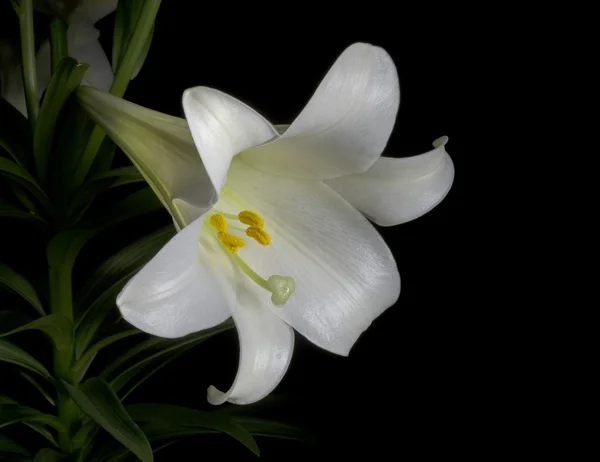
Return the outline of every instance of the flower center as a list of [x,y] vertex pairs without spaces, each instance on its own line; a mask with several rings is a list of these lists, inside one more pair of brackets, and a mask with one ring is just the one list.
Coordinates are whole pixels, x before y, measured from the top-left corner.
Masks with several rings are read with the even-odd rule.
[[[222,212],[213,208],[214,213],[208,219],[211,226],[216,232],[216,237],[227,251],[233,261],[251,280],[264,289],[272,293],[271,300],[276,306],[283,306],[295,290],[295,282],[293,278],[279,275],[272,275],[266,280],[256,273],[238,254],[238,250],[246,245],[244,239],[230,232],[235,231],[242,233],[256,241],[263,246],[268,246],[271,241],[270,235],[264,230],[264,220],[255,212],[245,210],[236,215]],[[229,226],[228,219],[239,222],[248,227]]]

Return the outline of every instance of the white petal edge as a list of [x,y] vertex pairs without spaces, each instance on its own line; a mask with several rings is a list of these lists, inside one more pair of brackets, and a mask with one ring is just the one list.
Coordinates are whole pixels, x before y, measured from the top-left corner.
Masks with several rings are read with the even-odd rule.
[[82,22],[78,22],[70,26],[67,33],[69,50],[69,54],[80,62],[89,64],[89,68],[84,77],[82,83],[88,85],[95,87],[103,91],[108,92],[114,80],[114,77],[111,65],[99,41],[99,31],[92,26]]
[[1,77],[2,88],[1,89],[1,96],[9,103],[19,111],[23,116],[27,117],[26,99],[23,84],[22,73],[22,69],[20,65],[19,65],[7,70],[3,70]]
[[117,304],[124,319],[144,332],[161,337],[175,338],[216,326],[232,316],[230,308],[235,302],[235,283],[232,265],[225,253],[216,243],[216,239],[204,232],[200,243],[200,233],[204,217],[200,217],[173,237],[126,285],[117,298]]
[[266,231],[271,235],[271,244],[265,247],[246,237],[246,245],[237,252],[250,267],[265,279],[274,274],[294,278],[296,289],[283,307],[275,307],[270,300],[271,294],[265,290],[260,291],[265,306],[315,344],[336,354],[347,355],[358,338],[378,316],[395,303],[400,293],[400,279],[396,263],[388,247],[372,224],[359,212],[323,182],[286,178],[263,173],[249,166],[238,157],[231,164],[228,181],[215,208],[232,214],[248,208],[263,216]]
[[227,401],[236,404],[250,404],[260,400],[273,391],[283,378],[290,364],[294,345],[294,330],[272,313],[263,303],[263,298],[259,291],[245,275],[240,274],[237,289],[237,302],[233,310],[233,319],[237,328],[240,345],[240,356],[238,372],[231,388],[225,393],[212,386],[207,389],[207,398],[210,404],[219,405]]
[[[3,97],[27,118],[26,98],[23,83],[22,68],[20,64],[2,72],[2,88],[1,92]],[[36,55],[36,69],[38,96],[39,101],[49,83],[51,76],[51,64],[50,45],[48,41],[44,41],[40,47]]]
[[220,91],[206,87],[195,87],[185,91],[182,98],[184,112],[195,143],[205,168],[217,194],[225,182],[231,159],[237,154],[249,148],[265,143],[277,135],[275,128],[265,119],[252,109],[240,101]]
[[428,212],[441,202],[450,190],[454,180],[454,165],[445,148],[449,138],[445,136],[433,141],[434,149],[424,154],[405,158],[380,158],[367,172],[335,179],[325,182],[353,205],[363,212],[369,219],[381,226],[393,226],[413,220]]
[[399,105],[400,93],[396,68],[389,54],[381,48],[365,43],[354,43],[343,52],[330,69],[306,106],[282,136],[263,146],[248,150],[242,154],[245,161],[264,172],[297,178],[318,179],[327,179],[366,171],[382,153],[392,132]]

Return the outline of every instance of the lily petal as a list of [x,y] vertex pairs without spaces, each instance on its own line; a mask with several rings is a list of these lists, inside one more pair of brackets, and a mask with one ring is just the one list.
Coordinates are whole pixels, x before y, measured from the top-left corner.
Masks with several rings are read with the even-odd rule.
[[1,77],[1,96],[14,107],[24,116],[27,117],[27,112],[26,99],[23,85],[22,70],[21,64],[8,70],[3,70]]
[[209,239],[200,241],[200,232],[203,222],[201,217],[175,235],[169,243],[127,283],[117,298],[117,304],[125,320],[145,332],[161,337],[174,338],[182,336],[218,325],[231,316],[230,308],[235,302],[235,283],[232,264],[222,250]]
[[366,171],[381,154],[386,145],[393,128],[398,109],[400,96],[398,77],[394,63],[386,51],[381,48],[363,43],[355,43],[346,49],[336,61],[319,86],[305,108],[281,137],[266,145],[249,150],[242,154],[245,161],[264,172],[291,177],[313,179],[327,179]]
[[442,201],[451,188],[454,177],[454,164],[444,148],[449,137],[442,137],[433,142],[434,149],[421,155],[405,158],[380,158],[367,172],[330,180],[326,183],[378,225],[385,226],[396,225],[416,219],[429,211]]
[[271,236],[271,245],[263,246],[246,237],[247,244],[237,252],[254,271],[266,279],[272,275],[290,276],[295,279],[295,291],[283,307],[275,307],[270,300],[271,294],[264,289],[261,293],[264,306],[268,306],[282,319],[318,346],[341,355],[347,355],[357,339],[370,323],[398,299],[400,288],[400,279],[394,259],[388,247],[375,229],[362,214],[322,182],[286,178],[263,173],[249,166],[240,158],[235,158],[231,165],[226,185],[215,208],[228,213],[236,213],[246,209],[260,214],[264,220],[264,228]]
[[[145,108],[109,94],[87,87],[80,87],[77,91],[77,95],[82,105],[95,122],[99,124],[127,155],[138,168],[181,228],[210,208],[216,201],[216,195],[206,171],[200,159],[188,126],[185,120]],[[197,208],[193,216],[188,213],[194,209],[179,210],[178,205],[184,202]]]
[[290,363],[294,344],[294,336],[293,329],[276,316],[263,303],[262,296],[247,278],[242,274],[238,278],[237,295],[237,302],[233,309],[233,318],[237,328],[240,345],[240,355],[239,368],[233,385],[225,394],[212,386],[208,388],[207,397],[209,402],[214,405],[219,405],[227,401],[237,404],[248,404],[258,401],[268,395],[279,383],[285,374]]
[[240,152],[268,141],[277,135],[275,128],[255,111],[240,101],[220,91],[206,87],[195,87],[185,91],[182,100],[184,112],[197,148],[205,168],[217,194],[225,182],[231,159]]
[[109,91],[114,79],[111,65],[98,39],[100,32],[94,27],[82,22],[72,24],[69,28],[67,35],[68,39],[69,55],[81,62],[89,64],[90,66],[84,77],[83,83],[89,85],[93,86],[104,91]]
[[[13,66],[7,66],[7,69],[2,69],[1,76],[2,84],[1,95],[22,114],[27,118],[26,98],[23,83],[22,64],[17,64]],[[45,41],[41,45],[36,55],[36,74],[37,80],[38,100],[42,96],[51,78],[51,54],[49,41]]]

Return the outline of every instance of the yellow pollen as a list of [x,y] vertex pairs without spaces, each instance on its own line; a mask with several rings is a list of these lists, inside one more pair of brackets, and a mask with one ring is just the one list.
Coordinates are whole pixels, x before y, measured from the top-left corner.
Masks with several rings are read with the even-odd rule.
[[220,232],[225,232],[227,229],[228,225],[225,217],[221,214],[213,214],[210,218],[209,223]]
[[241,247],[245,246],[245,241],[238,237],[226,232],[221,231],[216,235],[221,242],[224,247],[234,253]]
[[251,211],[245,210],[238,214],[239,221],[249,226],[260,229],[264,229],[264,222],[262,218],[256,213]]
[[271,240],[269,234],[265,231],[256,227],[250,227],[246,229],[246,235],[254,239],[262,245],[265,246],[269,245]]

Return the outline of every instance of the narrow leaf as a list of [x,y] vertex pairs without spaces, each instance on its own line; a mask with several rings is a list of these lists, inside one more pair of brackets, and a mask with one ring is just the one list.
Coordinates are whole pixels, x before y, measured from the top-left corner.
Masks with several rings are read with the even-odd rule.
[[305,431],[297,427],[268,419],[249,417],[238,417],[232,416],[234,421],[251,433],[256,436],[270,437],[300,441],[310,443],[314,443],[314,437]]
[[34,154],[37,171],[43,185],[46,181],[48,162],[53,143],[56,123],[68,98],[80,83],[89,66],[86,64],[82,64],[70,57],[62,59],[53,75],[46,91],[44,99],[36,126],[34,136]]
[[45,220],[37,214],[30,211],[23,210],[7,203],[0,203],[0,218],[12,218],[25,221],[29,221],[40,225],[42,224],[46,224]]
[[[120,2],[117,8],[115,22],[113,37],[112,60],[113,72],[116,74],[120,65],[132,36],[140,14],[143,3],[143,0],[132,0],[127,2]],[[151,42],[153,33],[151,32],[140,54],[134,77],[142,66],[148,52]]]
[[26,456],[30,454],[28,450],[23,447],[7,437],[0,433],[0,452],[8,452],[16,454],[26,455]]
[[99,231],[95,229],[76,229],[74,230],[67,230],[55,235],[48,245],[47,250],[47,260],[50,268],[63,271],[72,269],[76,258],[85,243]]
[[89,307],[83,314],[77,326],[75,348],[76,358],[80,358],[93,340],[96,334],[101,327],[109,313],[116,308],[116,297],[129,279],[137,270],[126,275],[114,284],[89,306]]
[[248,431],[231,419],[226,416],[215,413],[199,411],[195,409],[188,408],[166,404],[134,404],[126,407],[126,409],[133,420],[144,422],[158,422],[162,424],[176,426],[196,426],[218,430],[231,436],[239,441],[259,457],[260,451],[256,442],[252,436]]
[[125,275],[137,270],[150,260],[175,234],[174,226],[167,226],[136,241],[113,255],[100,265],[90,278],[76,298],[75,306],[79,311],[84,306],[91,304],[93,301],[93,297],[97,297],[100,291],[104,291],[112,284],[116,282]]
[[55,447],[59,449],[59,445],[51,431],[42,424],[38,423],[30,422],[24,422],[25,425],[30,428],[43,437]]
[[25,168],[30,167],[32,162],[32,148],[31,139],[29,135],[29,126],[26,118],[14,107],[4,99],[0,98],[0,133],[0,145],[9,153],[16,163]]
[[44,448],[37,452],[32,462],[57,462],[62,461],[63,457],[60,453],[48,448]]
[[86,226],[101,226],[105,228],[122,222],[129,219],[163,209],[162,204],[150,188],[145,188],[128,196],[115,205],[108,208],[90,220],[86,222]]
[[144,462],[153,461],[152,449],[145,435],[129,416],[118,398],[105,381],[97,378],[92,378],[83,384],[79,389],[63,381],[63,383],[71,397],[80,408],[91,418],[136,455]]
[[40,187],[33,176],[26,170],[13,161],[7,158],[0,157],[0,174],[4,175],[15,181],[26,189],[38,200],[45,210],[51,212],[53,208],[48,198],[44,192]]
[[74,195],[73,199],[70,204],[68,214],[73,217],[92,200],[99,194],[106,191],[111,188],[132,183],[145,181],[142,175],[138,172],[136,168],[132,166],[127,166],[109,171],[84,184]]
[[81,381],[91,362],[97,353],[102,349],[119,340],[135,335],[143,333],[143,332],[137,329],[132,329],[112,335],[103,339],[95,344],[85,351],[85,352],[79,359],[72,368],[74,380],[77,382]]
[[44,424],[52,427],[59,431],[66,432],[67,430],[57,417],[52,415],[44,414],[37,410],[29,407],[14,403],[0,403],[0,428],[2,428],[16,423],[25,422],[31,422]]
[[40,330],[47,334],[51,339],[55,346],[59,350],[63,350],[69,346],[73,340],[73,326],[70,320],[64,316],[59,314],[53,314],[44,316],[22,326],[6,332],[1,331],[2,327],[0,325],[0,338],[4,337],[27,330]]
[[51,376],[47,369],[38,361],[28,353],[6,340],[0,339],[0,361],[2,361],[15,364],[37,373],[46,378],[51,378]]
[[45,315],[45,311],[36,291],[29,281],[24,277],[7,265],[0,263],[0,287],[5,287],[15,292],[27,301],[39,314],[43,316]]
[[[148,370],[147,366],[152,367],[151,374],[144,376],[142,380],[138,380],[124,392],[119,394],[123,399],[137,387],[142,382],[173,359],[178,353],[182,353],[199,344],[218,333],[223,332],[233,327],[233,322],[230,320],[216,327],[188,335],[178,339],[159,339],[159,342],[153,343],[154,339],[147,341],[148,346],[147,351],[141,350],[144,354],[121,372],[109,382],[114,392],[119,393],[127,385],[142,374]],[[100,375],[105,378],[114,369],[110,367]],[[130,353],[126,352],[122,357],[130,357]]]
[[19,371],[21,375],[22,376],[29,382],[31,383],[33,387],[37,389],[52,406],[55,406],[55,401],[39,382],[31,376],[25,372],[21,371]]

